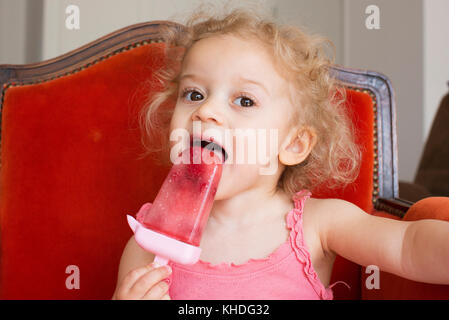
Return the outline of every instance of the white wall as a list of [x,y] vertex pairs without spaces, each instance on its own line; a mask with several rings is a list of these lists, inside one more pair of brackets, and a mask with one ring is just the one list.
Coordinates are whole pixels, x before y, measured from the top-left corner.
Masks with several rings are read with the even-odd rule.
[[275,17],[281,22],[296,25],[305,29],[312,33],[317,33],[325,36],[333,42],[336,48],[336,63],[342,64],[344,59],[343,54],[343,0],[292,0],[277,0],[275,6]]
[[[180,1],[167,0],[163,1],[127,0],[129,1],[115,0],[97,0],[93,1],[79,0],[44,0],[44,34],[43,59],[49,59],[77,48],[107,34],[129,25],[145,21],[165,18],[174,13],[174,10],[179,8]],[[65,20],[67,16],[65,11],[68,5],[75,5],[79,7],[80,13],[80,29],[76,29],[70,30],[65,27]],[[189,3],[185,1],[182,3]]]
[[[423,146],[423,69],[422,0],[360,0],[356,1],[345,0],[344,5],[344,57],[345,65],[356,68],[372,70],[385,74],[391,81],[396,94],[399,174],[401,180],[413,181]],[[377,5],[380,10],[380,30],[368,30],[365,25],[366,14],[365,10],[368,5]]]
[[0,0],[0,64],[20,64],[41,61],[41,55],[42,31],[41,27],[42,23],[42,0]]
[[0,45],[0,63],[21,63],[25,61],[26,49],[26,25],[14,18],[17,16],[26,16],[26,0],[21,0],[12,2],[7,0],[0,0],[0,36],[3,41]]
[[[49,59],[77,48],[107,34],[127,26],[145,21],[160,20],[166,20],[183,21],[183,18],[201,2],[208,2],[218,4],[223,4],[222,0],[211,0],[209,1],[197,0],[97,0],[44,0],[44,20],[43,59]],[[68,30],[65,26],[66,15],[65,10],[68,5],[78,5],[80,12],[80,30]],[[255,5],[259,3],[265,7],[270,7],[273,0],[254,0]],[[231,5],[237,5],[240,1],[233,1]]]
[[449,21],[448,17],[449,11],[449,0],[424,0],[423,6],[424,14],[424,140],[428,136],[436,111],[443,96],[449,91],[448,87],[449,77]]

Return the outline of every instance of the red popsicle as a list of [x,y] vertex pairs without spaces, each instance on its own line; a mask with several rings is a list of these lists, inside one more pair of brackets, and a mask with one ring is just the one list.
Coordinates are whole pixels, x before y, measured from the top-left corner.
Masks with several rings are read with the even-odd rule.
[[[178,164],[173,166],[154,201],[150,210],[145,217],[143,223],[145,227],[168,236],[195,246],[199,246],[203,230],[207,222],[221,175],[222,167],[221,161],[217,159],[216,163],[208,164],[203,162],[199,164]],[[199,146],[191,148],[190,162],[193,162],[193,155],[196,151],[202,155],[202,160],[212,152]]]
[[174,164],[157,195],[150,209],[145,216],[141,225],[133,218],[128,215],[128,221],[135,234],[135,239],[143,248],[156,254],[156,261],[160,264],[165,264],[170,260],[187,264],[195,263],[199,258],[201,249],[199,247],[203,231],[208,219],[221,176],[223,159],[224,155],[210,150],[199,145],[195,145],[183,152],[182,156],[190,159],[189,163]]

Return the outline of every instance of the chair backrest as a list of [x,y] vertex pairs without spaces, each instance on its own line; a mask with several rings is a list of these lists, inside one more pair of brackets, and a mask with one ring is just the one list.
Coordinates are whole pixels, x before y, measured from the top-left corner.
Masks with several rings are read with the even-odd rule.
[[[156,21],[131,26],[110,34],[76,50],[51,60],[27,65],[0,65],[1,109],[0,233],[1,240],[0,275],[0,299],[110,299],[114,290],[121,252],[132,233],[126,223],[126,214],[135,214],[142,204],[153,200],[169,168],[159,166],[150,159],[139,157],[143,151],[137,121],[137,113],[147,99],[160,88],[154,80],[154,70],[165,63],[160,34],[160,24],[182,29],[180,25],[164,21]],[[382,197],[392,199],[397,197],[397,156],[393,94],[389,81],[380,74],[335,66],[333,73],[347,88],[348,106],[357,129],[357,141],[363,148],[362,170],[356,182],[344,190],[312,190],[316,197],[337,197],[353,202],[370,213]],[[360,298],[360,268],[342,259],[336,262],[333,279],[346,281],[353,287],[350,292],[335,287],[336,297]]]

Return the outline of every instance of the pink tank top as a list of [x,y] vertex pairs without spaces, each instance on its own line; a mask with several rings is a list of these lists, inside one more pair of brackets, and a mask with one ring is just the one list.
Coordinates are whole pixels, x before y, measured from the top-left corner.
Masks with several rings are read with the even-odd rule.
[[[181,265],[170,260],[169,264],[173,270],[168,281],[170,285],[169,294],[172,300],[294,300],[333,299],[332,286],[325,288],[319,279],[311,263],[311,258],[303,237],[302,216],[304,203],[312,194],[307,190],[302,190],[293,195],[294,207],[286,216],[287,226],[290,230],[288,239],[266,258],[248,260],[245,264],[223,263],[213,265],[200,259],[195,265]],[[141,221],[142,217],[138,215],[137,219]]]

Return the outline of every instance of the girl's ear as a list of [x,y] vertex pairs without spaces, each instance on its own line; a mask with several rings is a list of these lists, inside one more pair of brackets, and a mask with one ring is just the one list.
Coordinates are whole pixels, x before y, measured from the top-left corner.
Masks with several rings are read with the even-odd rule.
[[282,164],[287,165],[295,165],[300,163],[304,161],[310,153],[316,143],[317,139],[315,132],[312,128],[306,127],[299,128],[294,126],[284,140],[281,146],[279,154],[279,159]]

